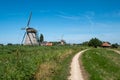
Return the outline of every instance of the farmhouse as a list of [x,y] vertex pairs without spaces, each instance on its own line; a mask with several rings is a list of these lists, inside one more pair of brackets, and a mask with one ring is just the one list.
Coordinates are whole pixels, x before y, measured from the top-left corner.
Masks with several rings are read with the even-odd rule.
[[45,41],[41,43],[41,46],[53,46],[53,44],[54,43]]
[[47,42],[46,45],[47,46],[51,46],[54,45],[50,42]]
[[110,43],[106,42],[104,42],[103,44],[102,42],[102,47],[107,48],[111,47]]

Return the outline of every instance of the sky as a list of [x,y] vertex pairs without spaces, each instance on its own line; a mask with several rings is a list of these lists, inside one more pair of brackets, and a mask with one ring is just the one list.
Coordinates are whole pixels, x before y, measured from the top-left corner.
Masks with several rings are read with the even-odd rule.
[[30,24],[30,28],[31,27],[35,28],[40,36],[41,32],[44,36],[44,40],[47,41],[59,41],[63,39],[68,43],[81,43],[87,41],[88,41],[92,38],[97,38],[103,41],[108,41],[112,43],[116,43],[120,44],[120,0],[0,0],[0,43],[3,44],[11,43],[16,44],[20,44],[22,40],[25,31],[20,29],[26,27],[31,10],[32,12],[32,16]]

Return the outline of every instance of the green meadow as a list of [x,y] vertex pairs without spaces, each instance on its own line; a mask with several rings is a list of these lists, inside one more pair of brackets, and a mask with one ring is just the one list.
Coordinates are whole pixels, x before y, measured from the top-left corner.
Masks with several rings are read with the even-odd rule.
[[[77,46],[0,46],[0,80],[67,80],[68,76],[70,75],[69,70],[70,72],[70,64],[73,57],[76,53],[84,49],[88,48],[89,47]],[[85,52],[81,57],[82,64],[84,69],[85,76],[87,76],[87,80],[119,80],[120,78],[119,73],[120,75],[120,55],[110,50],[102,48],[91,48],[91,49]],[[120,48],[116,49],[119,50],[120,50]]]
[[0,46],[0,80],[66,80],[69,74],[71,60],[72,58],[77,52],[82,50],[86,48],[85,47],[75,46],[47,46],[49,47],[45,46]]

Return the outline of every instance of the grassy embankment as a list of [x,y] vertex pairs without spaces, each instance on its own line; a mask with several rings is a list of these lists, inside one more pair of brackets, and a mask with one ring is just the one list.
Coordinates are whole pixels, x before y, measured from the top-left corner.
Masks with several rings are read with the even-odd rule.
[[68,75],[69,75],[69,66],[72,58],[74,54],[83,49],[85,49],[79,46],[57,46],[47,47],[43,46],[41,47],[37,46],[32,47],[28,46],[0,46],[0,80],[66,80]]
[[86,51],[82,56],[82,62],[85,70],[89,75],[88,74],[88,79],[86,80],[119,80],[120,78],[120,55],[112,51],[105,49],[93,49]]
[[117,50],[120,51],[120,47],[118,47]]

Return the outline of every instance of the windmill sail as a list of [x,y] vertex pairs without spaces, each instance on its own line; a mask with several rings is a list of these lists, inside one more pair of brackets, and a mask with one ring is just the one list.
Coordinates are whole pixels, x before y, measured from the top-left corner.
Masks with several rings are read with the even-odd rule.
[[23,44],[24,38],[25,40],[26,33],[25,31],[21,44]]
[[29,18],[27,25],[27,27],[29,27],[32,15],[32,13],[31,11]]

